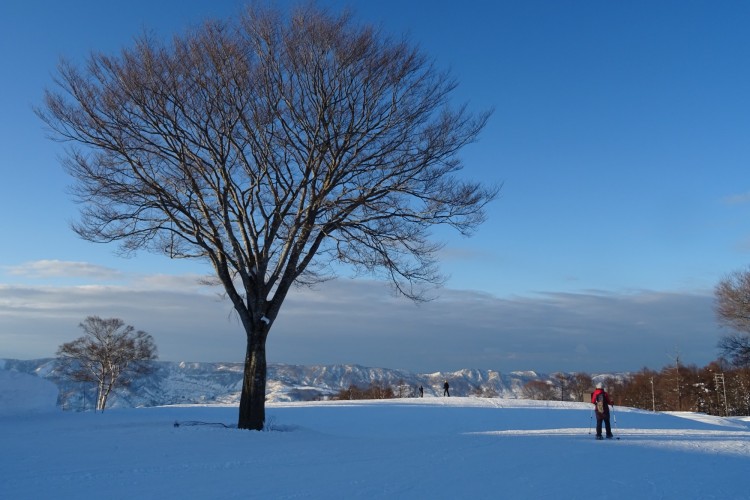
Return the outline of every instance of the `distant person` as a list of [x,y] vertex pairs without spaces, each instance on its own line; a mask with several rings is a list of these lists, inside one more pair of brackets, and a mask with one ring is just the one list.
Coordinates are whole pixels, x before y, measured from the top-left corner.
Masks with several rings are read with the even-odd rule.
[[418,389],[419,395],[419,397],[423,397],[423,387],[421,384]]
[[444,396],[450,397],[449,388],[449,384],[447,380],[444,383]]
[[606,436],[608,439],[613,437],[610,424],[610,415],[609,406],[615,406],[614,405],[609,395],[601,383],[597,383],[595,391],[591,394],[591,401],[595,406],[594,410],[595,410],[597,420],[596,435],[596,439],[600,440],[603,439],[602,434],[602,422],[604,422],[606,431]]

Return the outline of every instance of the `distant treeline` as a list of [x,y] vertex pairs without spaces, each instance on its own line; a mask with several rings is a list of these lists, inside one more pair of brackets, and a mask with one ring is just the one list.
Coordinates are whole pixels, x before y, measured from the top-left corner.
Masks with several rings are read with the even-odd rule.
[[[602,381],[617,406],[624,406],[656,411],[688,411],[723,416],[750,415],[750,368],[732,367],[721,361],[715,361],[702,368],[692,365],[675,364],[656,371],[645,368],[638,372],[623,376],[605,378],[597,377],[597,381]],[[595,383],[590,375],[585,373],[555,373],[550,378],[528,381],[523,388],[523,394],[527,399],[588,402]],[[334,395],[332,399],[345,400],[368,399],[385,399],[416,396],[416,390],[402,383],[392,387],[385,383],[374,381],[367,387],[350,386]],[[483,397],[497,397],[497,392],[490,387],[479,386],[472,389],[468,395]]]
[[[638,372],[615,378],[611,377],[601,380],[617,405],[655,411],[689,411],[721,416],[750,415],[750,368],[731,366],[722,361],[715,361],[702,368],[692,365],[673,364],[656,371],[644,368]],[[588,397],[593,388],[592,378],[584,373],[567,374],[559,373],[553,375],[550,380],[534,380],[524,384],[524,396],[530,399],[552,400],[589,401]]]
[[386,384],[377,382],[372,382],[369,387],[363,388],[358,387],[355,385],[351,385],[347,388],[341,390],[330,399],[341,400],[381,399],[390,399],[398,397],[409,397],[413,396],[413,393],[399,395],[391,387]]
[[614,381],[608,389],[615,400],[614,404],[656,411],[689,411],[721,416],[750,415],[750,368],[730,367],[719,361],[715,361],[702,368],[692,365],[685,366],[677,364],[667,367],[658,372],[645,368],[620,382]]

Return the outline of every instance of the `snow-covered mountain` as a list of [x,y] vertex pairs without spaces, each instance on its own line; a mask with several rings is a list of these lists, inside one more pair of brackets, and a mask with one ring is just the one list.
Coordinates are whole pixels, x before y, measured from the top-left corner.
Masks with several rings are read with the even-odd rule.
[[[268,364],[267,398],[268,402],[309,401],[325,399],[353,385],[364,389],[374,384],[389,387],[399,397],[415,397],[418,386],[423,386],[426,397],[443,395],[443,381],[449,381],[452,396],[485,395],[512,398],[520,397],[524,384],[531,380],[548,379],[547,375],[529,371],[504,374],[491,370],[467,369],[454,372],[442,372],[419,374],[401,370],[363,367],[354,365],[302,366],[298,365]],[[154,373],[136,381],[130,386],[116,389],[109,398],[108,407],[145,407],[181,404],[235,404],[239,402],[243,367],[241,363],[167,362],[156,361]],[[65,409],[75,410],[90,409],[94,404],[97,395],[95,385],[69,381],[61,376],[55,358],[33,360],[0,360],[0,368],[35,375],[54,382],[59,389],[58,405]]]

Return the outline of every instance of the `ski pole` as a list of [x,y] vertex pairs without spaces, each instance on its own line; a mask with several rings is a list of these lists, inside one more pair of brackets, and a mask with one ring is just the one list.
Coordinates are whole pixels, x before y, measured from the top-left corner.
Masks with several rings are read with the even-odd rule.
[[615,430],[617,433],[617,422],[616,415],[614,409],[614,405],[612,405],[612,413],[614,424]]
[[593,413],[593,407],[590,413],[590,423],[588,433],[590,436],[591,432],[592,425]]

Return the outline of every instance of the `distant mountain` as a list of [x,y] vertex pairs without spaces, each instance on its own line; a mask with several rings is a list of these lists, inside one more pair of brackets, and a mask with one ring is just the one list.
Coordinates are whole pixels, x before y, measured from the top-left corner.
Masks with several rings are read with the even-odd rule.
[[[279,364],[268,364],[267,402],[309,401],[328,398],[353,385],[362,388],[368,388],[372,383],[390,387],[399,397],[415,397],[418,386],[423,385],[425,397],[442,396],[444,380],[449,381],[451,394],[455,396],[481,395],[508,398],[521,398],[523,385],[532,380],[548,380],[549,376],[531,371],[504,374],[491,370],[466,369],[454,372],[439,372],[428,374],[415,374],[408,371],[347,365],[306,366]],[[107,407],[144,407],[181,404],[239,404],[243,367],[242,363],[171,362],[156,361],[153,373],[134,382],[131,386],[116,389],[110,396]],[[55,383],[59,390],[58,404],[64,409],[75,410],[92,409],[96,399],[96,387],[92,384],[70,381],[61,376],[55,358],[33,360],[0,360],[0,369],[36,375]]]

